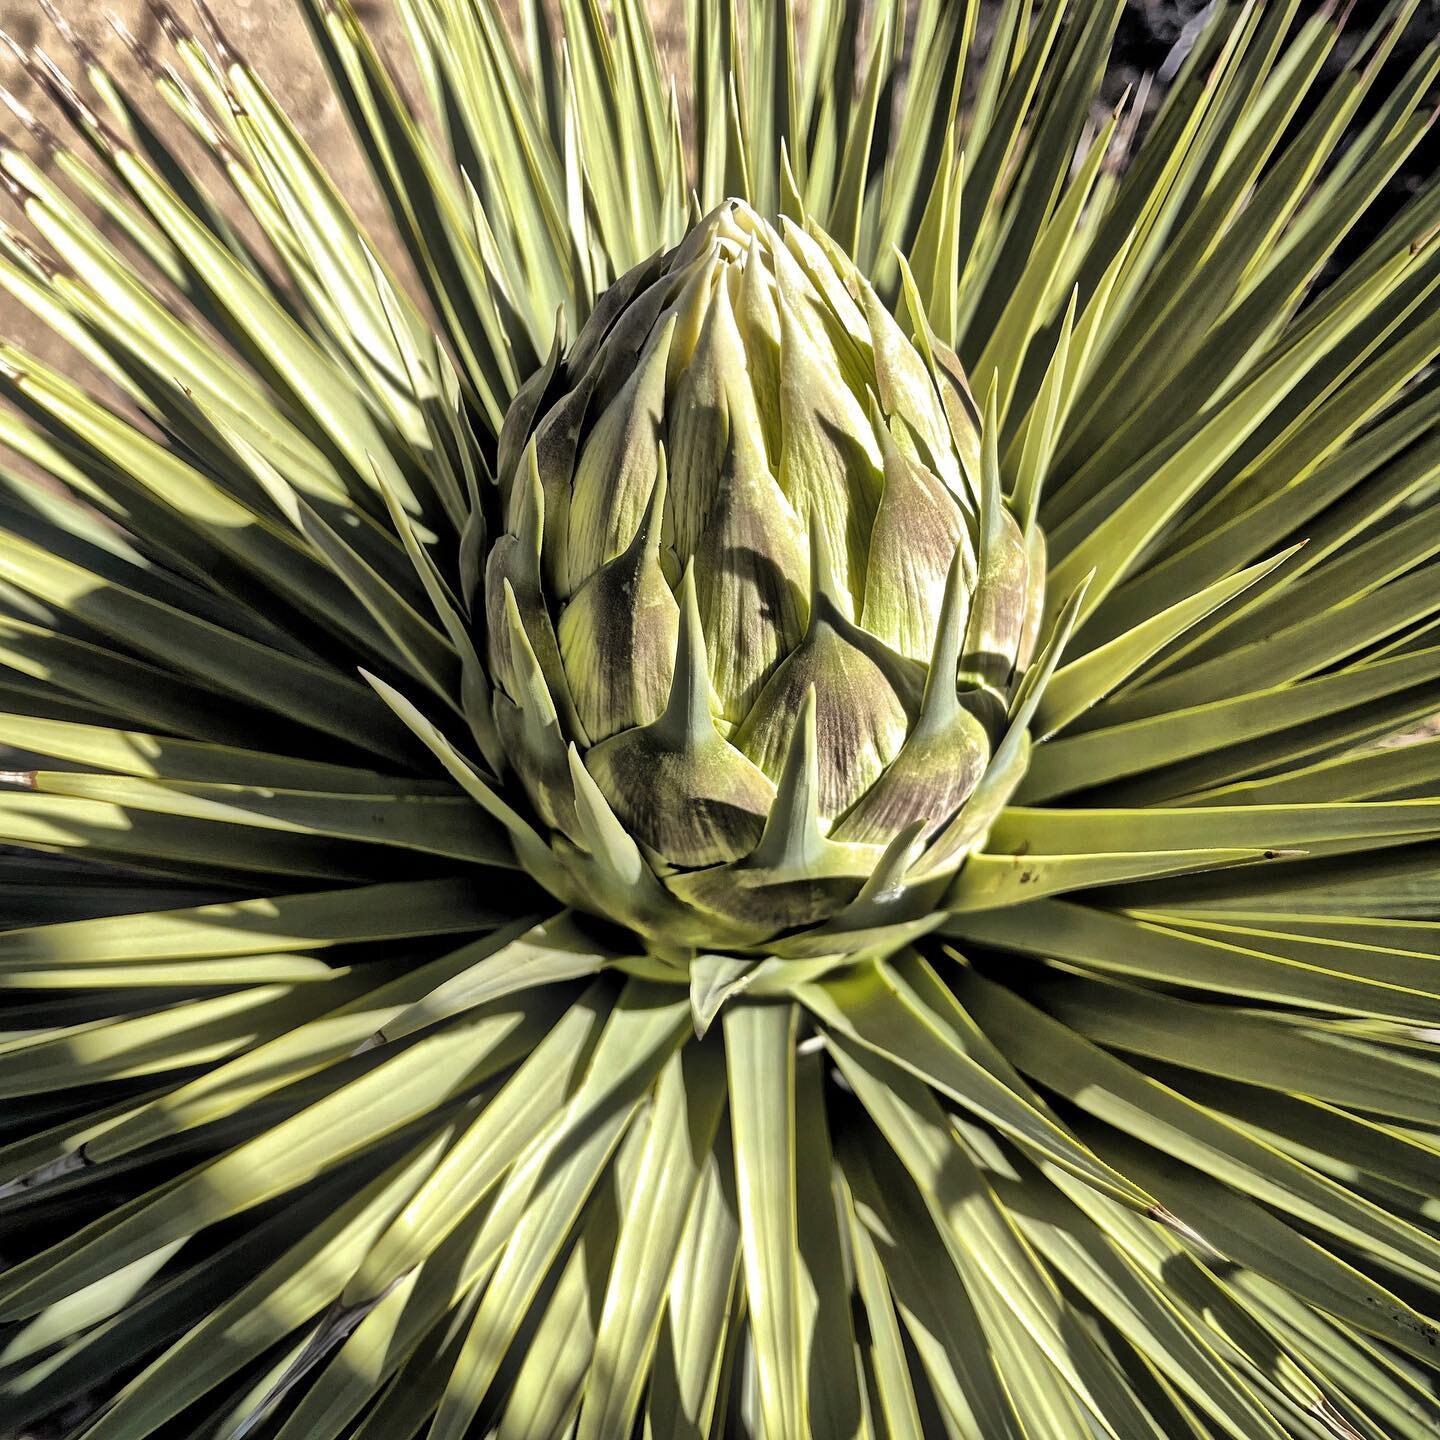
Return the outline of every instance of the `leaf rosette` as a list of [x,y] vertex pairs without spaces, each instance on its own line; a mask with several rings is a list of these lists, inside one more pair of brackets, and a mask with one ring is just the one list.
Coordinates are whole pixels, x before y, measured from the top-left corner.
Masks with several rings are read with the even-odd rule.
[[[410,58],[393,56],[348,0],[298,0],[391,223],[375,234],[203,0],[199,34],[157,0],[145,39],[122,32],[150,83],[127,85],[60,15],[50,19],[73,51],[0,36],[30,82],[0,145],[0,286],[74,350],[63,366],[1,342],[0,530],[0,1433],[211,1440],[868,1440],[1436,1440],[1440,1322],[1440,740],[1395,744],[1440,707],[1440,196],[1430,153],[1440,46],[1415,0],[1352,8],[1279,0],[1210,5],[1159,74],[1105,115],[1097,100],[1124,0],[689,0],[687,64],[652,31],[646,0],[395,1]],[[168,109],[216,164],[198,169],[151,112]]]

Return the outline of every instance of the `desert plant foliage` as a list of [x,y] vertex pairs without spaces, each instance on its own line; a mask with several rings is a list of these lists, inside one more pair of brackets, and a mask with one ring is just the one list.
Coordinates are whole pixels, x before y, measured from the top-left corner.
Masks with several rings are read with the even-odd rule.
[[0,284],[70,343],[83,373],[0,344],[0,972],[0,1435],[64,1425],[84,1440],[706,1440],[1420,1440],[1440,1434],[1440,739],[1387,745],[1440,707],[1440,184],[1424,184],[1358,246],[1358,226],[1427,138],[1440,54],[1393,55],[1419,0],[1394,0],[1372,25],[1296,0],[1216,4],[1166,87],[1096,104],[1123,0],[1006,0],[984,28],[976,0],[688,0],[684,56],[662,58],[644,0],[395,0],[409,53],[386,54],[346,0],[296,0],[393,221],[396,246],[369,237],[276,98],[202,3],[195,24],[154,0],[164,50],[134,43],[151,87],[121,87],[57,14],[61,47],[16,47],[46,105],[11,104]]

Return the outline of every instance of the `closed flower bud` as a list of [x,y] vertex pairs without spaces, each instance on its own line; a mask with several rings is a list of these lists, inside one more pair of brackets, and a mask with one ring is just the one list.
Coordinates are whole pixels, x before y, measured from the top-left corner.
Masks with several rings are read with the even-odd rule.
[[[1003,500],[994,453],[957,361],[926,332],[920,345],[827,236],[783,221],[779,230],[734,200],[712,213],[675,250],[616,282],[572,347],[518,396],[504,430],[502,481],[510,530],[494,542],[487,569],[487,618],[500,733],[514,768],[567,865],[584,868],[591,856],[564,793],[565,747],[572,745],[602,802],[643,861],[652,938],[745,949],[800,926],[844,926],[843,915],[899,836],[920,875],[930,841],[955,829],[1004,736],[1011,699],[1034,650],[1043,597],[1038,531],[1027,537]],[[924,905],[921,885],[906,905],[904,880],[886,885],[901,920]],[[974,843],[939,845],[931,859],[953,870]],[[614,914],[634,917],[637,899],[617,894]],[[982,837],[989,821],[977,814],[960,830]]]

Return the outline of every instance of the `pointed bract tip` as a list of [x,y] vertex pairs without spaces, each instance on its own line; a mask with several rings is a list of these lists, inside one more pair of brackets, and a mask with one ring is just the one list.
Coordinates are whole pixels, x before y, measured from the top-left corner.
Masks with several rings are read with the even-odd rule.
[[924,819],[917,819],[909,822],[888,841],[855,902],[857,906],[882,904],[901,896],[907,873],[921,852],[927,823]]
[[679,746],[700,742],[713,731],[710,673],[692,557],[687,563],[682,576],[679,597],[679,627],[669,697],[660,722],[672,742]]
[[7,1198],[31,1189],[42,1187],[93,1164],[86,1152],[86,1147],[83,1143],[76,1148],[65,1152],[55,1159],[45,1162],[22,1174],[0,1185],[0,1199]]
[[947,574],[922,702],[921,715],[932,723],[950,720],[957,707],[957,674],[964,647],[966,591],[965,586],[964,544],[957,543]]
[[87,66],[95,63],[94,53],[78,33],[65,15],[61,13],[51,0],[39,0],[40,7],[59,35],[81,60]]
[[32,73],[56,105],[65,112],[68,120],[78,128],[86,130],[112,151],[119,152],[130,148],[122,138],[84,99],[73,83],[44,50],[37,46],[33,52],[37,67]]
[[990,383],[987,388],[983,411],[983,418],[986,432],[998,427],[1000,383],[999,374],[991,375]]
[[28,71],[32,69],[33,61],[27,50],[6,30],[0,27],[0,44],[9,50],[18,62]]
[[[657,445],[657,457],[656,476],[646,508],[635,538],[648,550],[657,549],[661,542],[664,517],[664,510],[668,488],[668,460],[666,448],[662,440]],[[691,567],[687,565],[687,575]]]
[[6,242],[22,255],[49,279],[53,279],[61,273],[61,268],[58,263],[44,253],[25,236],[5,225],[2,232]]
[[158,79],[164,74],[163,69],[157,57],[130,29],[119,15],[112,11],[107,13],[106,19],[112,30],[121,41],[137,64],[153,79]]
[[[795,212],[793,218],[798,220],[803,224],[808,216],[802,192],[792,166],[788,146],[782,138],[780,158],[782,189],[782,204]],[[783,218],[792,218],[787,212]]]
[[1310,1410],[1327,1428],[1341,1440],[1364,1440],[1363,1436],[1344,1418],[1326,1398],[1322,1396],[1311,1405]]
[[138,55],[142,47],[138,38],[118,13],[113,10],[106,10],[105,15],[106,22],[113,32],[133,55]]
[[1409,247],[1409,253],[1413,256],[1418,256],[1430,246],[1440,234],[1440,223],[1438,223],[1412,241]]
[[818,747],[818,695],[815,683],[807,686],[790,738],[784,768],[788,773],[793,765],[798,779],[808,780],[815,767]]
[[811,616],[816,618],[826,604],[839,610],[839,591],[835,560],[825,528],[818,515],[812,510],[808,523]]
[[226,65],[240,64],[239,58],[206,0],[192,0],[192,4],[209,39],[219,59]]
[[191,33],[181,22],[166,0],[146,0],[148,10],[169,42],[176,46],[194,38]]
[[354,1047],[349,1054],[351,1058],[364,1054],[373,1049],[378,1048],[388,1042],[383,1028],[374,1032]]
[[567,766],[573,783],[578,785],[594,783],[585,767],[577,745],[574,741],[568,741],[566,749]]
[[0,100],[34,139],[48,150],[53,150],[59,147],[56,137],[14,93],[4,86],[0,86]]
[[818,748],[818,698],[816,686],[812,683],[806,689],[790,739],[785,764],[787,774],[794,768],[796,779],[812,788]]
[[818,760],[817,693],[813,684],[808,687],[789,738],[776,789],[774,801],[760,840],[748,859],[762,868],[801,863],[823,842],[819,813],[819,767]]
[[1147,1211],[1148,1217],[1175,1235],[1202,1250],[1209,1257],[1216,1260],[1225,1260],[1225,1256],[1193,1227],[1162,1205],[1156,1204]]

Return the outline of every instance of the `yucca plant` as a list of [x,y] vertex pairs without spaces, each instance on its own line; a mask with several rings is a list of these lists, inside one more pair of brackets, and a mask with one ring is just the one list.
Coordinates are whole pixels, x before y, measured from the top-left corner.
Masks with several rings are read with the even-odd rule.
[[0,473],[0,914],[0,1434],[298,1440],[955,1437],[959,1440],[1412,1440],[1440,1434],[1440,1030],[1440,741],[1385,746],[1440,706],[1440,386],[1440,186],[1426,185],[1359,250],[1353,232],[1424,138],[1440,51],[1392,60],[1418,0],[1395,0],[1335,65],[1344,19],[1296,0],[1217,6],[1163,95],[1094,109],[1122,0],[1006,0],[982,46],[976,0],[690,1],[688,76],[669,80],[643,4],[397,0],[414,65],[401,78],[343,0],[300,0],[414,274],[394,273],[254,70],[203,7],[198,35],[155,0],[170,59],[134,43],[159,95],[218,166],[218,182],[68,31],[81,75],[15,46],[72,139],[13,101],[38,146],[5,148],[0,173],[25,222],[0,234],[0,280],[99,373],[90,390],[11,345],[0,347],[0,439],[26,463]]

